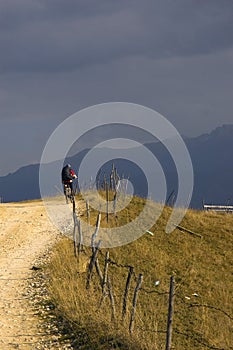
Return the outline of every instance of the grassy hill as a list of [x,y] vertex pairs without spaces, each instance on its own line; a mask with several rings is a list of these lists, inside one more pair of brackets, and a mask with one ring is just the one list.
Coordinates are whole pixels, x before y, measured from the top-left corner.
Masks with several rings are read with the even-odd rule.
[[[50,283],[50,293],[58,315],[67,321],[67,326],[75,339],[74,343],[77,349],[165,349],[169,284],[170,276],[175,276],[175,287],[172,344],[172,349],[180,350],[205,349],[228,350],[233,348],[233,306],[232,302],[233,286],[232,252],[233,244],[233,215],[210,212],[188,211],[181,225],[200,234],[202,238],[175,229],[171,234],[165,234],[165,226],[172,209],[166,206],[158,221],[151,230],[155,236],[146,233],[138,240],[125,246],[109,249],[110,261],[108,273],[111,283],[115,306],[115,319],[112,321],[112,308],[108,294],[101,303],[102,290],[98,276],[95,269],[92,278],[90,288],[86,290],[86,267],[92,253],[91,248],[85,247],[81,253],[79,261],[74,257],[72,240],[65,238],[57,245],[49,267]],[[143,274],[143,282],[139,293],[134,325],[132,334],[129,333],[129,323],[131,312],[133,295],[139,273]],[[128,266],[134,267],[134,271],[130,286],[126,317],[122,321],[122,303],[126,280],[129,270]],[[134,218],[144,205],[144,200],[134,197],[127,209],[127,217]],[[115,225],[124,222],[126,211],[122,211],[120,216],[116,219],[111,215],[108,225]],[[98,256],[100,267],[103,273],[106,249],[101,249]],[[93,223],[96,219],[96,212],[92,209],[91,216]],[[81,198],[76,199],[81,202]]]

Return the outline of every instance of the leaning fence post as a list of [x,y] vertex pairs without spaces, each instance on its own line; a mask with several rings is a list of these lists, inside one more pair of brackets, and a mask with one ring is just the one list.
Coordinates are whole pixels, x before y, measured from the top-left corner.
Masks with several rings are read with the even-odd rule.
[[97,257],[97,256],[99,249],[101,241],[100,239],[95,249],[94,250],[92,255],[90,261],[88,269],[88,271],[86,284],[86,288],[87,290],[90,286],[90,284],[93,268],[94,267]]
[[99,263],[98,258],[96,258],[95,265],[97,273],[100,279],[100,283],[102,287],[103,280],[103,277],[100,267]]
[[102,281],[102,296],[100,302],[100,308],[107,294],[106,291],[106,286],[108,285],[107,283],[108,281],[107,276],[108,272],[109,258],[109,251],[107,251],[105,255],[105,260],[103,276]]
[[141,274],[139,274],[136,287],[134,292],[133,301],[132,309],[131,314],[130,322],[129,327],[129,331],[131,335],[132,333],[135,317],[136,308],[137,300],[138,292],[139,292],[143,279],[143,275]]
[[101,215],[99,212],[96,223],[96,228],[94,233],[91,238],[92,255],[90,261],[89,265],[88,270],[86,285],[86,289],[88,289],[90,287],[90,283],[92,272],[94,265],[95,265],[101,281],[102,283],[102,278],[101,273],[98,262],[96,263],[98,251],[100,246],[101,241],[100,239],[96,246],[95,241],[95,240],[98,233],[100,227]]
[[174,276],[171,276],[170,278],[170,282],[169,299],[168,313],[167,326],[166,345],[166,350],[170,350],[171,349],[172,331],[173,313],[173,309],[174,291],[174,286],[175,282],[174,280]]
[[127,305],[127,301],[129,290],[130,283],[134,268],[131,265],[129,268],[129,271],[126,283],[124,295],[123,300],[122,315],[122,319],[124,319],[126,314]]

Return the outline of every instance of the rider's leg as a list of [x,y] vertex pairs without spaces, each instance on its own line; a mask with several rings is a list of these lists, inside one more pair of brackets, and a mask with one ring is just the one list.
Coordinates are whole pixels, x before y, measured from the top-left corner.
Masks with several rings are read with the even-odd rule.
[[71,190],[71,194],[74,195],[73,188],[73,182],[70,182],[69,185]]

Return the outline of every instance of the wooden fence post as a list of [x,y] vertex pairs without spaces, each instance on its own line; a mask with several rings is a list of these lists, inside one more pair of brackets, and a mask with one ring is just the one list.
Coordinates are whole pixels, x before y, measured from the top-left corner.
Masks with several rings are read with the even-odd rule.
[[99,241],[93,252],[92,256],[91,257],[88,269],[86,285],[86,289],[89,289],[90,285],[91,278],[94,265],[95,265],[96,260],[100,245],[101,241],[99,239]]
[[192,235],[196,236],[200,238],[202,238],[202,235],[201,235],[197,233],[187,229],[178,225],[174,225],[178,230],[186,232]]
[[101,281],[101,285],[102,283],[102,279],[103,279],[101,271],[98,263],[97,256],[99,249],[101,241],[100,239],[96,246],[95,241],[100,227],[101,215],[99,212],[96,223],[96,228],[94,233],[91,238],[92,256],[91,256],[89,265],[88,269],[86,285],[86,289],[88,289],[90,286],[90,282],[93,269],[94,265],[96,266],[96,269]]
[[81,223],[79,219],[77,221],[78,232],[79,236],[78,243],[78,256],[80,255],[83,242],[83,238],[82,234]]
[[101,217],[101,213],[99,213],[97,219],[96,224],[96,228],[94,234],[92,236],[91,241],[91,245],[93,251],[95,247],[95,240],[98,233],[100,227]]
[[107,182],[106,178],[106,174],[104,174],[103,188],[104,192],[106,190],[106,186]]
[[98,258],[96,258],[95,265],[97,273],[100,279],[100,283],[102,287],[103,279],[103,275],[100,268]]
[[76,209],[76,207],[75,198],[74,198],[72,203],[73,213],[75,213]]
[[167,325],[166,344],[166,350],[171,350],[172,331],[173,314],[173,310],[174,292],[174,285],[175,283],[174,276],[171,276],[170,279],[170,284],[169,297],[168,316],[167,321]]
[[87,199],[86,204],[86,208],[87,220],[88,228],[90,225],[90,213],[89,202]]
[[113,211],[115,217],[116,215],[116,211],[117,197],[117,192],[114,193],[113,204]]
[[111,172],[110,177],[111,190],[113,191],[115,189],[114,184],[114,171],[115,167],[113,162],[112,164],[112,168]]
[[73,236],[74,253],[74,256],[77,257],[77,227],[76,223],[74,223]]
[[138,292],[139,292],[143,279],[143,275],[141,274],[139,274],[136,287],[134,292],[133,301],[132,309],[131,314],[130,322],[129,326],[129,330],[130,334],[132,334],[133,328],[135,317],[136,308]]
[[106,183],[106,219],[107,223],[109,219],[109,187],[107,181]]
[[107,281],[107,276],[109,261],[109,251],[107,251],[105,256],[105,260],[104,271],[102,285],[102,294],[104,295],[105,293]]
[[74,225],[73,234],[74,250],[74,254],[76,258],[77,256],[77,234],[78,222],[76,213],[75,208],[75,199],[73,202],[73,217]]
[[127,302],[129,290],[131,278],[133,273],[134,268],[130,266],[129,268],[129,272],[127,277],[125,289],[123,299],[122,315],[122,319],[124,319],[126,315],[127,306]]
[[102,281],[102,296],[100,302],[100,308],[107,294],[106,291],[106,286],[108,286],[108,281],[107,277],[109,261],[109,251],[107,251],[105,255],[105,260],[103,276]]
[[109,276],[107,278],[107,282],[109,294],[109,296],[112,308],[112,320],[116,319],[115,318],[115,304],[114,297],[113,295],[111,282]]
[[111,180],[111,174],[110,172],[109,179],[109,191],[113,190],[112,189]]

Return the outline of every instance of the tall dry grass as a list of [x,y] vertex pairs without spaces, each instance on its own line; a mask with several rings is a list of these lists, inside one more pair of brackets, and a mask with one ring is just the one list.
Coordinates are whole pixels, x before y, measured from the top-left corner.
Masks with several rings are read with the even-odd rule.
[[[208,212],[188,211],[181,225],[202,235],[202,239],[177,230],[168,235],[164,230],[172,208],[165,208],[160,218],[151,230],[155,236],[146,234],[136,241],[130,244],[110,250],[110,259],[120,264],[133,266],[135,274],[131,284],[126,318],[123,323],[121,316],[122,301],[128,269],[111,264],[109,270],[116,306],[116,319],[111,321],[111,306],[108,296],[100,306],[102,292],[98,276],[95,272],[92,278],[90,290],[86,290],[86,269],[91,253],[91,249],[86,247],[85,251],[81,253],[79,264],[73,254],[73,242],[65,237],[56,247],[49,269],[50,281],[50,292],[58,313],[67,320],[72,330],[75,334],[77,348],[84,349],[165,349],[165,344],[168,301],[169,279],[171,275],[175,276],[174,322],[173,327],[172,347],[177,350],[191,349],[223,349],[227,350],[232,349],[233,339],[232,317],[233,311],[232,301],[233,287],[232,271],[233,225],[233,215]],[[139,295],[133,334],[129,334],[129,322],[133,293],[136,283],[136,278],[139,273],[143,274],[144,279]],[[126,210],[121,211],[121,218],[118,214],[118,225],[136,216],[143,206],[143,199],[134,198]],[[99,255],[99,263],[103,271],[105,248]],[[116,225],[116,219],[112,214],[108,224]],[[95,222],[97,212],[92,209],[91,218]],[[159,285],[155,286],[155,281],[159,281]],[[106,225],[104,217],[102,224]]]

